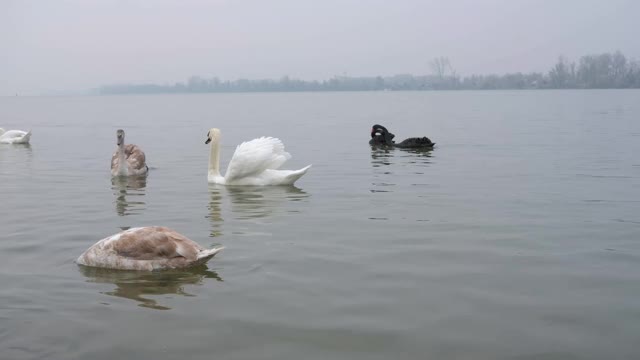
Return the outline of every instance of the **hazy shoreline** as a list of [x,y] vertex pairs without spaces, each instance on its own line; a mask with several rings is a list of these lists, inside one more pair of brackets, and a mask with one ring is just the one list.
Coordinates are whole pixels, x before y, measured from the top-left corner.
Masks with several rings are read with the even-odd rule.
[[640,88],[640,63],[634,59],[628,60],[621,52],[582,56],[576,64],[560,56],[557,62],[548,72],[512,73],[501,75],[472,75],[463,77],[457,74],[447,57],[434,58],[430,63],[434,74],[426,75],[400,74],[391,76],[366,76],[360,77],[336,76],[327,80],[301,80],[285,76],[279,79],[246,79],[222,80],[217,77],[205,78],[193,75],[187,81],[170,84],[122,84],[106,85],[90,90],[89,93],[97,95],[128,94],[194,93],[288,92],[372,91],[419,91],[442,90],[517,90],[550,89],[623,89]]

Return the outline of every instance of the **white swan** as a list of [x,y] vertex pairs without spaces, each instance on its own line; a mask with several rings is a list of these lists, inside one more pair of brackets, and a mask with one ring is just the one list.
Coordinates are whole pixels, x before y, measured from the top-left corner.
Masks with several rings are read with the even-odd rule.
[[124,130],[118,128],[117,133],[117,142],[118,148],[112,157],[111,164],[111,172],[113,176],[145,175],[148,171],[145,154],[137,145],[132,144],[124,145],[125,135]]
[[208,172],[208,182],[225,185],[252,185],[256,186],[273,185],[291,185],[306,173],[311,165],[298,170],[276,170],[292,156],[284,150],[284,145],[279,139],[270,137],[262,137],[240,144],[236,149],[228,165],[225,176],[220,175],[219,167],[220,129],[213,128],[208,131],[206,145],[211,142]]
[[29,143],[31,135],[31,130],[27,131],[17,130],[10,130],[6,131],[0,127],[0,143],[11,144],[25,144]]
[[156,226],[132,228],[103,239],[99,241],[79,256],[76,262],[81,265],[104,268],[127,270],[147,270],[145,271],[181,268],[205,263],[224,248],[220,246],[210,249],[205,249],[195,242],[169,228]]

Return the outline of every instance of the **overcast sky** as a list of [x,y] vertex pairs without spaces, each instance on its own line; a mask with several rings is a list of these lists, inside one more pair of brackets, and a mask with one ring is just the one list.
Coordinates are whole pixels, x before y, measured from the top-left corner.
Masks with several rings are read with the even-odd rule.
[[252,0],[169,1],[161,0],[64,1],[0,0],[0,95],[37,94],[53,90],[77,90],[115,83],[171,83],[184,80],[192,75],[225,79],[248,78],[279,78],[284,75],[305,79],[326,79],[336,75],[391,75],[400,73],[431,74],[430,60],[437,56],[447,56],[459,74],[547,71],[561,54],[573,60],[582,55],[620,50],[630,58],[640,58],[640,1],[630,0]]

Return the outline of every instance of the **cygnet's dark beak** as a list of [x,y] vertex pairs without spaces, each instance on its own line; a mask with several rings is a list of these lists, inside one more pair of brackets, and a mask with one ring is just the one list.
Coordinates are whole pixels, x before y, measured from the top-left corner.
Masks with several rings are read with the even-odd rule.
[[208,138],[207,139],[205,142],[205,144],[209,144],[211,140],[212,139]]

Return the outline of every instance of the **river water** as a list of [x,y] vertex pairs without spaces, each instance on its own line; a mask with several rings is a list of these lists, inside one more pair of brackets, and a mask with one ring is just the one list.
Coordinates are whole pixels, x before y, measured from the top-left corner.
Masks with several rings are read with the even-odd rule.
[[[8,359],[342,359],[640,359],[640,171],[640,91],[377,92],[171,95],[82,97],[0,97],[0,126],[6,129],[33,129],[31,146],[0,145],[0,358]],[[145,273],[102,270],[76,266],[74,259],[97,240],[131,226],[166,225],[207,247],[222,244],[227,248],[205,266],[187,270]],[[223,170],[237,144],[264,135],[280,137],[293,157],[283,168],[296,169],[313,163],[311,170],[292,187],[228,188],[206,184],[208,146],[203,143],[211,126],[222,130],[221,162]],[[146,152],[151,174],[144,180],[112,181],[108,169],[119,127]],[[430,153],[372,149],[367,145],[371,124],[385,124],[399,139],[427,135],[438,145]]]

